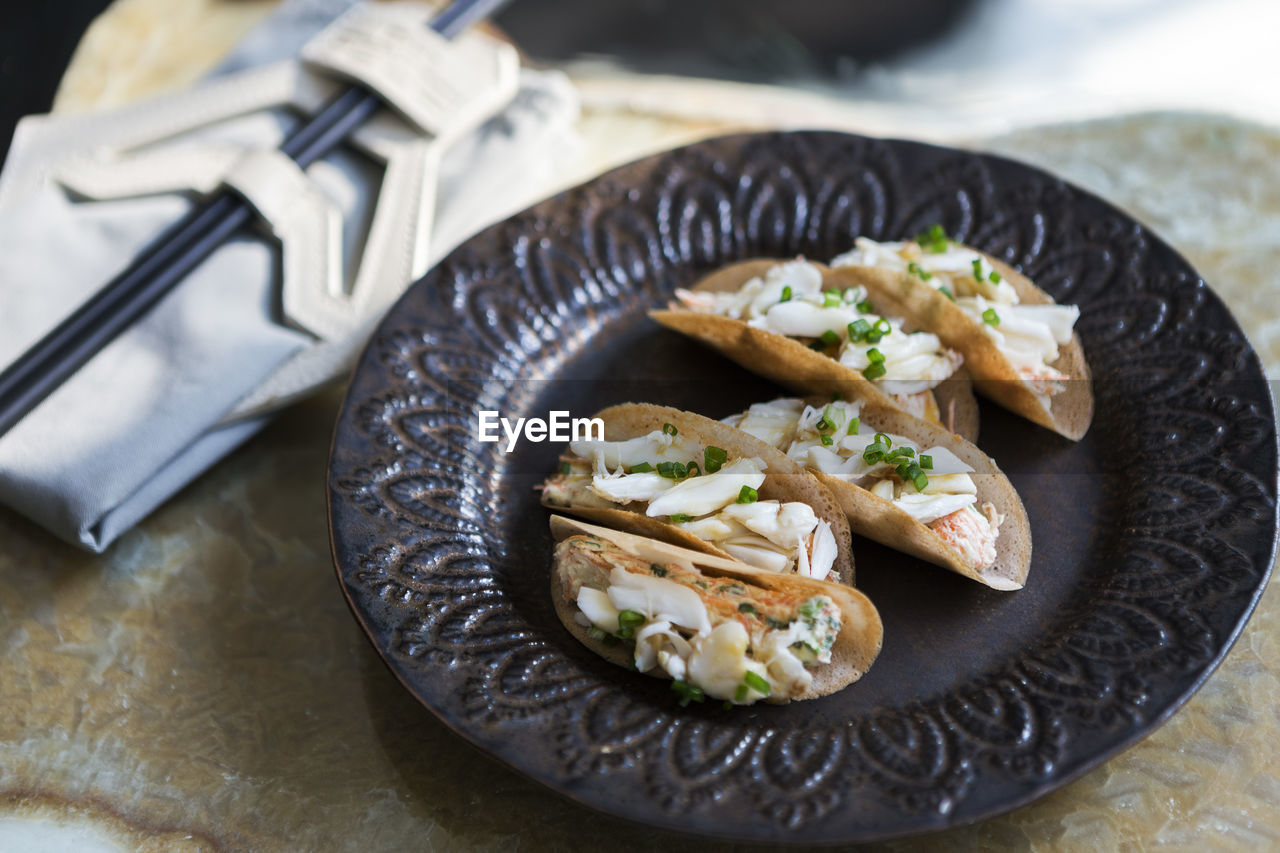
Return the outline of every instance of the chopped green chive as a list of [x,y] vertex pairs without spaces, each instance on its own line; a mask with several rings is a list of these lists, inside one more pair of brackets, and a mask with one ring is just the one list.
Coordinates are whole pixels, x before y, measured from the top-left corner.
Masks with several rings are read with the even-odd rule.
[[874,442],[883,443],[886,448],[891,447],[892,443],[890,437],[886,434],[878,431],[874,436]]
[[872,328],[882,336],[885,336],[891,333],[892,327],[888,320],[881,317]]
[[931,455],[921,454],[919,458],[919,464],[922,469],[931,470],[933,467],[933,460]]
[[687,683],[681,680],[676,680],[672,682],[671,689],[678,694],[680,698],[679,703],[682,708],[693,702],[700,702],[704,701],[705,697],[704,691],[699,687]]
[[683,513],[676,513],[669,516],[671,522],[677,524],[682,524],[688,522],[690,519],[690,515]]
[[947,286],[941,286],[936,289],[951,301],[954,302],[955,298],[952,292]]
[[744,675],[743,682],[745,686],[765,696],[770,695],[770,688],[768,682],[757,673],[748,670]]
[[735,702],[741,703],[746,699],[748,690],[747,686],[744,684],[738,687],[735,693]]
[[783,288],[780,300],[780,302],[787,302],[791,300],[793,295],[792,287],[788,285]]
[[861,314],[871,314],[874,310],[872,304],[869,300],[862,300],[855,303],[855,307]]
[[623,640],[629,640],[634,638],[634,628],[627,626],[621,626],[618,631],[613,634],[613,637]]
[[727,458],[727,453],[724,449],[714,446],[709,446],[704,449],[704,470],[708,473],[713,473],[719,470],[723,465]]
[[915,452],[913,448],[907,446],[903,446],[898,448],[895,452],[905,457],[910,458],[914,456]]
[[908,271],[909,273],[918,277],[923,281],[928,281],[933,277],[931,273],[922,269],[916,262],[910,262],[908,265]]
[[823,307],[838,307],[842,301],[840,293],[835,290],[824,291],[824,296]]
[[827,434],[821,434],[821,441],[822,445],[827,446],[833,445],[834,441],[831,435]]
[[619,611],[618,618],[619,626],[633,628],[642,626],[647,621],[645,616],[638,611],[627,609]]
[[887,371],[883,363],[872,363],[862,371],[864,377],[869,380],[874,380],[883,377]]
[[654,469],[653,465],[648,462],[642,462],[627,468],[627,473],[639,473],[652,472]]
[[824,347],[829,347],[833,346],[839,342],[839,336],[834,330],[827,330],[822,333],[819,339]]
[[927,476],[917,468],[917,472],[912,479],[917,492],[923,492],[929,483]]
[[667,568],[661,565],[654,563],[656,564],[651,564],[651,573],[658,577],[666,577],[669,573]]
[[663,433],[670,436],[676,436],[678,433],[678,429],[671,423],[668,422],[663,424],[662,429]]
[[743,613],[754,615],[758,615],[758,612],[754,606],[748,602],[743,602],[739,604],[738,610]]
[[985,277],[982,271],[982,264],[980,259],[974,259],[972,262],[973,278],[979,282],[983,281]]
[[860,417],[855,417],[850,420],[847,430],[847,435],[853,435],[857,434],[860,424]]
[[690,461],[687,465],[687,473],[689,477],[700,476],[702,472],[700,467],[696,461]]
[[947,251],[948,236],[940,224],[935,224],[916,235],[915,241],[929,252],[937,254]]
[[606,634],[603,630],[594,626],[588,630],[588,635],[591,639],[599,641],[605,638]]
[[872,328],[871,324],[864,319],[860,318],[848,324],[848,333],[850,341],[857,342],[864,340]]
[[872,348],[868,350],[866,354],[870,362],[874,364],[879,364],[885,362],[885,357],[877,348]]
[[989,274],[989,281],[994,284],[998,284],[1003,280],[1000,274],[994,270]]
[[684,463],[673,461],[659,462],[656,467],[657,473],[664,478],[673,479],[682,479],[688,475],[688,467]]
[[748,504],[756,502],[758,498],[758,491],[750,486],[743,485],[737,498],[736,502],[740,504]]
[[994,327],[1000,325],[1000,319],[994,308],[987,308],[982,314],[982,318],[985,323]]
[[571,466],[569,462],[561,462],[559,468],[561,474],[566,476],[570,474],[571,470]]

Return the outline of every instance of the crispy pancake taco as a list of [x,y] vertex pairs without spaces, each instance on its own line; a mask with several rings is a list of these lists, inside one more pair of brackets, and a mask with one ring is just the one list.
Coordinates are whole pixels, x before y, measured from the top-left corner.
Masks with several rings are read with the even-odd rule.
[[670,678],[683,704],[711,697],[738,705],[814,698],[839,690],[861,677],[875,660],[882,642],[882,624],[876,609],[862,593],[840,584],[757,569],[739,562],[555,515],[550,526],[557,543],[551,580],[552,596],[559,619],[578,640],[609,661],[659,677]]
[[746,563],[776,573],[854,583],[848,520],[829,490],[777,449],[725,424],[673,408],[644,404],[622,404],[600,411],[605,440],[573,441],[562,456],[559,471],[542,485],[541,503],[615,528]]
[[[752,371],[806,394],[840,393],[891,405],[976,440],[978,429],[978,411],[961,355],[928,331],[912,330],[912,324],[880,304],[865,288],[836,277],[829,268],[802,260],[752,260],[729,266],[699,281],[692,289],[676,289],[676,301],[668,309],[649,312],[657,322],[705,343]],[[866,386],[852,393],[851,385]]]
[[816,476],[835,496],[848,517],[853,532],[944,567],[1001,591],[1022,588],[1029,569],[1032,543],[1027,516],[1018,494],[996,464],[974,445],[937,426],[892,409],[856,401],[784,398],[756,405],[724,421],[781,450]]
[[865,288],[875,303],[935,334],[944,345],[961,353],[978,392],[1017,414],[1073,440],[1079,440],[1089,428],[1093,407],[1090,373],[1078,335],[1071,331],[1080,313],[1076,306],[1056,304],[1051,297],[1011,267],[974,249],[949,240],[938,225],[911,241],[884,243],[858,238],[853,249],[830,262],[838,280]]

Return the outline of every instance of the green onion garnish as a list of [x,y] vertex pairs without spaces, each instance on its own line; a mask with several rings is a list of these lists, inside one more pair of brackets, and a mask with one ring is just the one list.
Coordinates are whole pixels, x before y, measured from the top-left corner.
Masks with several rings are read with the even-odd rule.
[[757,616],[758,612],[752,604],[748,602],[741,602],[738,607],[739,612],[745,613]]
[[670,436],[676,436],[678,433],[678,429],[671,423],[668,422],[663,424],[662,429],[663,433]]
[[839,292],[835,290],[824,291],[824,296],[823,307],[837,307],[840,305],[842,300]]
[[719,470],[723,465],[727,458],[727,453],[724,449],[713,446],[709,446],[704,449],[704,470],[708,473],[713,473]]
[[687,465],[687,475],[691,477],[701,475],[701,469],[696,461],[690,461]]
[[560,463],[559,470],[562,475],[569,475],[571,471],[571,466],[569,462],[565,461]]
[[619,625],[625,628],[633,628],[642,626],[647,620],[643,614],[637,611],[628,609],[619,611],[618,618]]
[[855,307],[861,314],[870,314],[874,311],[872,304],[869,300],[862,300],[855,303]]
[[947,286],[941,286],[936,289],[951,301],[954,302],[955,298],[952,292]]
[[914,449],[908,446],[900,446],[895,452],[907,458],[912,458],[915,454]]
[[931,455],[922,454],[919,458],[919,464],[922,469],[931,470],[933,467],[933,460]]
[[983,281],[985,277],[982,272],[982,264],[980,259],[974,259],[972,262],[973,278],[979,282]]
[[866,355],[871,363],[876,364],[883,363],[885,360],[885,356],[877,348],[872,348],[867,351]]
[[908,265],[908,271],[909,273],[918,277],[923,281],[929,281],[932,277],[932,273],[924,270],[916,262],[910,262]]
[[923,492],[929,483],[927,476],[917,468],[917,472],[912,479],[917,492]]
[[682,524],[688,522],[690,519],[690,515],[683,513],[676,513],[669,516],[671,522],[677,524]]
[[680,696],[679,704],[682,708],[693,702],[700,702],[704,701],[705,697],[704,691],[699,687],[692,685],[680,680],[676,680],[672,682],[671,689]]
[[874,436],[874,441],[878,443],[882,443],[885,445],[886,449],[892,446],[891,438],[886,434],[878,431]]
[[878,344],[884,335],[877,329],[873,327],[866,335],[865,339],[867,343]]
[[770,688],[768,682],[755,672],[749,670],[744,673],[743,682],[745,686],[765,696],[770,695]]
[[869,380],[874,380],[884,376],[887,371],[883,363],[873,363],[862,371],[864,377]]
[[994,270],[989,274],[989,281],[994,284],[998,284],[1003,280],[999,273]]
[[791,286],[788,285],[783,288],[780,300],[780,302],[789,302],[792,298],[793,292]]
[[670,479],[682,479],[686,477],[688,473],[688,468],[684,463],[673,461],[659,462],[656,467],[657,473],[661,476]]
[[640,473],[651,472],[654,470],[653,465],[646,461],[629,467],[627,469],[627,473]]
[[738,687],[735,693],[735,702],[741,703],[746,699],[748,690],[747,686],[744,684]]
[[736,502],[740,504],[748,504],[756,502],[758,498],[758,491],[750,486],[743,485],[737,498]]
[[847,430],[847,435],[853,435],[857,434],[860,424],[860,417],[855,417],[850,420]]
[[1000,325],[1000,319],[994,308],[987,308],[982,314],[982,318],[985,323],[994,327]]
[[873,327],[875,331],[879,332],[882,337],[891,333],[892,327],[888,320],[884,318],[880,318]]
[[834,441],[831,435],[827,434],[821,434],[821,441],[822,445],[827,446],[833,445]]
[[604,631],[597,627],[593,626],[588,630],[588,635],[591,639],[599,641],[599,640],[603,640],[606,635]]
[[915,241],[928,251],[935,254],[945,252],[947,248],[948,238],[944,230],[940,224],[935,224],[915,236]]
[[839,342],[839,336],[834,330],[827,330],[822,333],[819,339],[824,347],[829,347],[833,346]]
[[860,318],[848,324],[848,333],[850,341],[854,342],[858,342],[864,339],[872,327],[870,323],[864,319]]

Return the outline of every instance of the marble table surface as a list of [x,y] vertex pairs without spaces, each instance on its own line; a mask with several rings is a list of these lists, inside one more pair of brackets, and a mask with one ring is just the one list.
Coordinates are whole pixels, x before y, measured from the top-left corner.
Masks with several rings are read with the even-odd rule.
[[[574,805],[475,752],[418,705],[384,668],[347,610],[331,568],[323,502],[326,458],[340,387],[294,407],[101,556],[76,552],[7,510],[0,514],[0,850],[400,850],[729,849],[625,824]],[[1273,586],[1224,664],[1173,719],[1140,744],[1030,806],[974,826],[882,846],[894,850],[1237,850],[1280,847],[1280,590]],[[1280,131],[1223,117],[1164,113],[1018,131],[980,139],[951,139],[1039,164],[1108,198],[1156,229],[1189,258],[1238,315],[1273,379],[1280,375]],[[58,97],[62,111],[117,103],[192,79],[272,5],[266,0],[120,0],[90,31]],[[732,129],[789,123],[770,104],[778,92],[731,86],[739,112],[701,110],[698,104],[723,100],[723,86],[634,79],[582,82],[584,174],[651,149]],[[790,122],[857,128],[858,115],[834,107],[817,123],[805,103]]]

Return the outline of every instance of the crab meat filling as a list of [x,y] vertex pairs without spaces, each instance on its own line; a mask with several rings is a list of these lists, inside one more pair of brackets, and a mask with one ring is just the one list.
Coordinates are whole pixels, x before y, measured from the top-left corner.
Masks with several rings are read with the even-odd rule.
[[[822,407],[809,406],[801,399],[783,398],[751,406],[746,412],[726,418],[725,422],[777,447],[800,464],[864,488],[929,527],[976,569],[987,568],[995,562],[998,530],[1003,518],[989,502],[977,507],[977,489],[971,475],[974,469],[944,447],[922,448],[905,437],[880,433],[860,420],[861,402],[835,401]],[[885,446],[881,436],[902,454],[894,460],[866,454],[869,448]],[[923,477],[907,478],[898,470],[903,461],[914,461]],[[926,457],[930,467],[922,467]]]
[[705,472],[706,451],[698,442],[657,430],[646,436],[622,442],[578,441],[571,443],[561,474],[546,481],[543,496],[552,505],[601,508],[624,508],[654,518],[663,519],[757,568],[821,579],[829,578],[839,550],[829,523],[818,517],[806,503],[755,499],[765,480],[765,463],[756,457],[725,459],[716,471]]
[[984,333],[1014,368],[1017,374],[1045,407],[1049,406],[1051,396],[1065,390],[1064,382],[1068,377],[1050,365],[1059,358],[1059,348],[1072,340],[1072,330],[1079,316],[1079,308],[1073,305],[1039,304],[1021,304],[1015,289],[997,273],[988,260],[978,252],[946,240],[944,251],[927,250],[915,241],[879,243],[859,236],[853,249],[831,260],[831,267],[859,266],[889,269],[920,278],[937,289],[946,288],[957,306],[977,322]]
[[657,565],[598,537],[577,534],[556,546],[562,595],[579,607],[576,616],[602,642],[633,643],[632,658],[638,671],[663,674],[701,690],[707,696],[747,705],[764,699],[783,701],[803,694],[812,685],[811,667],[830,662],[832,647],[843,625],[839,608],[829,596],[763,589],[733,577],[710,577],[679,560]]
[[[754,327],[821,345],[826,340],[825,351],[850,368],[865,372],[891,396],[920,397],[953,374],[963,361],[959,354],[943,346],[936,335],[926,332],[905,332],[899,319],[884,317],[869,309],[866,290],[859,286],[839,290],[822,290],[822,273],[816,266],[801,259],[772,267],[764,276],[751,279],[736,291],[711,293],[677,289],[676,298],[691,310],[743,320]],[[923,411],[927,409],[926,402],[907,402]]]

